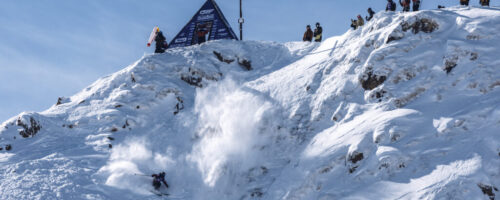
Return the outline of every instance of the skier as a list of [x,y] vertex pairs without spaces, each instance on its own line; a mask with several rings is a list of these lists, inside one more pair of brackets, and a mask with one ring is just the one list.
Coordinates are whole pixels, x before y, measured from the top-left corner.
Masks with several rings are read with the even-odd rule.
[[162,31],[159,31],[159,28],[156,36],[154,40],[156,41],[155,53],[164,53],[167,48],[168,48],[168,44],[165,37],[162,33]]
[[418,0],[413,0],[413,11],[419,11],[420,3],[422,1]]
[[358,28],[364,25],[364,21],[362,17],[360,16],[362,15],[358,15],[357,18],[357,28]]
[[197,33],[198,43],[198,44],[202,44],[202,43],[206,42],[206,35],[208,32],[206,25],[207,24],[203,24],[199,25],[198,29],[196,35]]
[[316,29],[314,30],[314,34],[315,42],[321,42],[322,40],[322,27],[321,27],[319,22],[317,22],[316,25]]
[[152,184],[155,189],[155,190],[159,190],[160,186],[161,188],[161,183],[163,182],[167,189],[169,187],[166,181],[165,182],[165,177],[166,173],[164,172],[162,172],[158,174],[153,174],[152,177],[154,178]]
[[307,25],[306,28],[306,32],[305,32],[303,37],[303,41],[306,41],[311,42],[313,37],[313,33],[311,29],[310,25]]
[[352,26],[353,30],[356,30],[357,26],[357,20],[355,20],[351,19],[351,28]]
[[482,6],[488,6],[489,7],[490,0],[480,0],[481,7]]
[[397,3],[393,2],[393,0],[387,0],[388,2],[386,7],[386,11],[396,11],[396,4]]
[[410,10],[410,2],[411,4],[410,0],[399,0],[400,5],[403,7],[403,12],[409,12]]
[[469,0],[460,0],[460,4],[464,6],[469,6]]
[[373,8],[368,8],[367,12],[369,13],[369,16],[364,17],[366,18],[366,21],[370,21],[373,17],[375,13],[372,9]]

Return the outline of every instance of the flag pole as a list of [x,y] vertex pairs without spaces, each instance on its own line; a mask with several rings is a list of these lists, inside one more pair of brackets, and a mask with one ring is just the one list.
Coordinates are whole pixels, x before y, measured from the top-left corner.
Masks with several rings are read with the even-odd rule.
[[243,40],[243,25],[244,21],[242,11],[242,0],[240,0],[240,17],[238,21],[240,25],[240,40]]

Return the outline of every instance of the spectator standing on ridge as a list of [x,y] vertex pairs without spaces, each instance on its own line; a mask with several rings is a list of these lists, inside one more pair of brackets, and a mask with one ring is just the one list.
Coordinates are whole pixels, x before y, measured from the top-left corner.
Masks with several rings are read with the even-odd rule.
[[489,7],[490,0],[480,0],[481,7],[482,6],[488,6]]
[[399,0],[400,5],[403,7],[403,12],[409,12],[410,10],[410,6],[411,0]]
[[311,29],[310,25],[307,25],[306,28],[306,32],[304,33],[303,40],[304,41],[312,42],[313,34],[312,30]]
[[393,0],[387,0],[388,2],[386,7],[386,11],[396,11],[396,4],[397,3],[393,2]]
[[322,27],[321,27],[319,22],[316,23],[316,29],[315,27],[314,34],[315,42],[321,42],[322,40],[322,31],[323,31]]
[[167,48],[168,48],[168,44],[165,37],[162,33],[162,31],[158,31],[156,36],[154,40],[155,40],[156,44],[155,49],[155,53],[164,53]]
[[469,6],[469,0],[460,0],[460,5],[465,6]]
[[371,8],[368,8],[367,13],[368,11],[369,16],[364,17],[366,18],[366,21],[370,21],[373,17],[375,13]]
[[358,28],[364,25],[364,21],[362,17],[360,16],[362,15],[358,15],[357,18],[357,28]]
[[198,28],[196,33],[197,35],[197,40],[198,44],[202,44],[202,43],[206,42],[206,35],[208,32],[206,25],[207,24],[200,24]]
[[413,11],[419,11],[419,7],[420,7],[421,0],[413,0]]

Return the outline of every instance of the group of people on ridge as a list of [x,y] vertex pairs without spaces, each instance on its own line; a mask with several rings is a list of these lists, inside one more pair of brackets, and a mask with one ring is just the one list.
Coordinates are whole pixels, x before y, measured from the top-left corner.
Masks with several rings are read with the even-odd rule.
[[314,32],[311,30],[311,26],[309,25],[306,26],[306,30],[303,37],[303,41],[304,41],[312,42],[313,39],[313,37],[315,42],[321,42],[322,40],[322,34],[323,30],[319,22],[316,23],[316,29],[315,27]]
[[[414,11],[419,11],[421,0],[399,0],[399,4],[402,6],[403,10],[403,12],[408,12],[410,11],[410,7],[412,4],[413,10]],[[388,2],[386,7],[386,11],[396,11],[396,3],[392,0],[387,0]]]
[[[479,0],[480,5],[483,6],[489,6],[490,2],[490,0]],[[469,6],[469,0],[460,0],[460,4],[465,6]]]

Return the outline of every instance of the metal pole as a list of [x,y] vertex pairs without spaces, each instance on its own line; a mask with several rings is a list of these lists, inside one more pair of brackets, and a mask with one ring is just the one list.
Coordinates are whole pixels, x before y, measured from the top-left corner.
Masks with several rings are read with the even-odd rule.
[[243,40],[243,23],[244,23],[242,11],[242,0],[240,0],[240,17],[239,21],[240,25],[240,40]]

